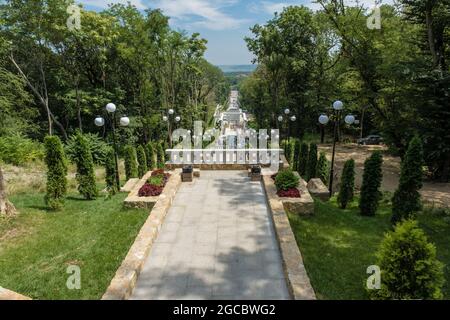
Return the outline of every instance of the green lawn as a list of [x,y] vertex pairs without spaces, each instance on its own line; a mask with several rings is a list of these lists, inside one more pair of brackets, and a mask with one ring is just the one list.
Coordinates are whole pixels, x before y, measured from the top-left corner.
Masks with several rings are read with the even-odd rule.
[[[128,251],[141,227],[148,216],[148,210],[123,210],[122,203],[126,195],[120,194],[108,199],[102,197],[94,201],[84,201],[76,194],[72,194],[68,197],[64,210],[57,212],[47,211],[43,200],[44,194],[21,194],[10,198],[21,213],[16,219],[0,220],[0,286],[29,296],[36,299],[100,299]],[[81,290],[67,290],[66,283],[69,276],[66,272],[69,265],[78,265],[81,270]]]
[[[366,270],[368,266],[376,264],[375,253],[383,237],[384,233],[390,230],[390,204],[386,201],[382,202],[376,217],[363,217],[358,214],[357,201],[353,202],[347,210],[342,210],[338,208],[334,199],[327,203],[316,200],[316,214],[311,217],[300,217],[293,214],[289,214],[290,221],[303,256],[305,265],[312,284],[319,299],[368,299],[364,288],[368,276]],[[450,224],[443,217],[431,214],[421,214],[418,218],[421,226],[426,232],[430,240],[436,244],[438,257],[445,265],[445,274],[447,281],[444,291],[445,298],[450,300]]]

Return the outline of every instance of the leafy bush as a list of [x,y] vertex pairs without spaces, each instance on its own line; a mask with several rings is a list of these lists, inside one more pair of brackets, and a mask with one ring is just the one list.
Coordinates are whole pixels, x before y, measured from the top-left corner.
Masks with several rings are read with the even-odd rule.
[[76,179],[78,183],[78,191],[85,199],[90,200],[95,199],[98,195],[98,191],[96,186],[96,182],[94,168],[94,164],[88,142],[86,138],[81,133],[77,133],[75,136],[76,143],[74,160],[77,166]]
[[348,203],[353,199],[354,194],[355,164],[355,160],[351,159],[345,162],[342,174],[341,180],[341,184],[337,200],[341,208],[344,209],[346,208]]
[[293,188],[297,188],[299,184],[299,179],[290,168],[285,170],[281,171],[276,175],[275,180],[275,184],[278,192],[279,191],[284,190],[286,191]]
[[364,167],[363,180],[361,190],[361,195],[359,203],[360,213],[367,216],[374,216],[378,208],[378,204],[380,199],[382,195],[379,189],[381,185],[382,179],[382,166],[383,160],[381,152],[376,151],[365,162]]
[[318,151],[317,146],[317,144],[311,142],[308,156],[308,160],[306,172],[306,179],[304,179],[308,182],[311,179],[316,177],[317,175],[317,160],[318,162],[317,155]]
[[[93,160],[95,164],[100,165],[104,165],[106,160],[109,148],[108,144],[102,140],[103,139],[96,134],[88,133],[84,133],[80,135],[82,135],[85,140],[92,155]],[[67,156],[71,162],[76,163],[77,141],[77,134],[75,134],[70,136],[66,143],[65,150]]]
[[309,149],[308,145],[306,143],[302,143],[301,145],[300,154],[298,162],[297,170],[302,177],[306,177],[306,173],[308,161]]
[[47,175],[47,192],[45,198],[46,205],[55,210],[59,209],[63,206],[65,197],[67,190],[67,162],[61,140],[56,136],[48,136],[44,138],[45,152],[45,162],[48,168]]
[[26,138],[20,135],[11,135],[9,136],[4,136],[0,137],[0,161],[10,164],[17,165],[23,165],[29,162],[44,159],[45,150],[42,144]]
[[164,176],[160,175],[156,175],[158,176],[153,176],[148,179],[147,183],[152,184],[150,185],[160,186],[164,186]]
[[403,219],[408,219],[413,218],[414,214],[422,208],[419,190],[422,188],[423,162],[423,150],[422,143],[416,135],[410,142],[406,153],[402,162],[401,169],[400,179],[398,188],[394,194],[392,201],[393,205],[392,209],[393,213],[391,220],[393,224],[395,224]]
[[321,179],[324,184],[327,185],[328,183],[329,176],[330,172],[329,173],[330,166],[328,161],[324,152],[321,152],[319,158],[317,165],[317,177]]
[[151,170],[157,167],[157,156],[152,142],[148,142],[145,148],[145,149],[147,161],[147,166],[149,170]]
[[143,177],[147,172],[148,171],[146,154],[143,145],[142,147],[141,145],[137,147],[137,151],[138,167],[138,171],[139,177]]
[[125,167],[126,179],[128,180],[134,178],[138,178],[138,169],[136,149],[133,146],[129,145],[125,147]]
[[106,187],[110,195],[115,195],[119,190],[120,186],[117,185],[117,178],[116,180],[117,175],[114,157],[115,157],[115,155],[114,151],[111,147],[107,154],[107,156],[105,162],[105,177]]
[[412,220],[406,220],[397,224],[394,231],[387,234],[381,244],[377,254],[377,264],[381,270],[381,290],[371,290],[369,293],[372,299],[442,299],[442,294],[441,289],[444,283],[443,266],[436,258],[436,249],[434,245],[429,243],[424,233],[418,226],[417,222]]

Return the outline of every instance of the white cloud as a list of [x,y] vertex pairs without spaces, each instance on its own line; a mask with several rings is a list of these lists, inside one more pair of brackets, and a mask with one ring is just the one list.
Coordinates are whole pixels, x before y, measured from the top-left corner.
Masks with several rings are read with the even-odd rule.
[[76,0],[76,2],[77,2],[84,5],[89,5],[98,8],[107,8],[109,4],[113,4],[117,3],[126,4],[129,2],[133,5],[142,10],[147,8],[147,7],[143,2],[142,0]]
[[164,13],[172,18],[185,23],[188,22],[192,26],[200,26],[214,30],[218,30],[235,29],[248,22],[246,19],[239,19],[225,13],[222,11],[225,7],[236,4],[238,0],[159,0],[152,1],[157,7],[162,9]]

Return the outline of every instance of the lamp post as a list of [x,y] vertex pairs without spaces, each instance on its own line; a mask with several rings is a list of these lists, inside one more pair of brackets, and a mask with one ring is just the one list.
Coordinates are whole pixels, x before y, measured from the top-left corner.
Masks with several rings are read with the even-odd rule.
[[[288,132],[286,133],[287,137],[287,143],[284,144],[285,148],[284,147],[285,156],[287,152],[287,146],[290,142],[291,128],[291,122],[295,122],[297,119],[295,115],[292,115],[290,118],[289,115],[291,113],[290,109],[285,109],[284,112],[286,118],[282,116],[283,115],[278,116],[277,121],[278,119],[278,123],[281,123],[280,129],[283,130],[284,119],[285,120],[286,119],[288,128],[287,129]],[[282,137],[282,132],[280,132],[281,134]]]
[[[330,171],[329,186],[330,198],[333,194],[333,184],[334,172],[335,152],[338,126],[340,122],[341,111],[343,110],[343,103],[340,101],[335,101],[333,104],[333,112],[335,116],[334,125],[333,147],[332,152],[332,158]],[[330,119],[327,115],[323,114],[319,116],[319,123],[324,126],[328,123]],[[353,124],[356,120],[354,116],[350,114],[344,117],[345,123],[349,125]]]
[[167,122],[168,126],[169,144],[171,149],[173,147],[172,144],[172,131],[173,121],[175,121],[177,123],[181,121],[181,117],[180,116],[176,116],[174,117],[175,112],[174,109],[169,109],[167,115],[164,115],[163,117],[163,121],[166,122]]
[[[120,189],[119,165],[117,144],[116,133],[116,105],[112,103],[108,103],[106,106],[106,110],[110,120],[113,138],[113,142],[114,156],[116,171],[116,186]],[[99,127],[105,126],[105,119],[101,116],[97,116],[94,121],[95,125]],[[120,126],[127,127],[130,123],[130,119],[126,116],[122,116],[119,121]]]

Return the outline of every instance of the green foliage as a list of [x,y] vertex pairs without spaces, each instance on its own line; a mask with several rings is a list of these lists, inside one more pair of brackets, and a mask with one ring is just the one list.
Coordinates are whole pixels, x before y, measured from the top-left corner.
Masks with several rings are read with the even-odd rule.
[[328,161],[324,152],[320,152],[319,161],[318,159],[317,168],[317,177],[321,179],[324,184],[327,185],[328,183],[329,176],[330,172],[330,166]]
[[128,180],[134,178],[138,178],[139,174],[138,170],[137,155],[136,148],[130,145],[129,145],[125,147],[125,167],[126,179]]
[[89,200],[93,200],[98,196],[98,192],[97,188],[94,168],[94,164],[88,142],[86,138],[79,132],[75,134],[76,149],[75,150],[75,161],[77,168],[76,179],[78,183],[78,191],[85,199]]
[[157,144],[157,152],[158,168],[164,168],[165,164],[165,152],[163,144],[163,142],[161,142]]
[[348,206],[346,205],[353,200],[354,192],[355,168],[355,160],[351,159],[345,162],[342,174],[340,188],[337,200],[341,208],[344,209]]
[[147,172],[148,171],[146,154],[143,146],[141,145],[140,144],[137,148],[137,152],[138,168],[138,173],[139,177],[143,177]]
[[399,184],[398,188],[394,194],[392,201],[393,205],[393,212],[392,221],[394,224],[404,219],[411,219],[417,211],[421,210],[422,206],[419,191],[422,187],[423,165],[423,154],[422,143],[419,137],[416,136],[410,141],[408,149],[401,165],[401,171]]
[[45,150],[45,162],[47,166],[47,192],[45,198],[46,204],[52,209],[57,210],[63,208],[64,200],[67,190],[67,162],[62,143],[57,136],[46,136],[44,140]]
[[145,148],[147,163],[147,168],[151,170],[157,167],[157,157],[154,146],[152,142],[148,142]]
[[375,151],[365,162],[364,167],[363,180],[361,188],[361,194],[359,203],[360,213],[367,216],[374,216],[378,208],[378,204],[380,199],[382,195],[380,191],[380,188],[382,180],[382,168],[383,158],[381,152]]
[[87,133],[80,134],[79,132],[70,136],[66,143],[65,152],[67,156],[70,161],[75,163],[77,158],[78,142],[78,135],[82,135],[89,149],[93,159],[94,163],[98,165],[104,165],[109,148],[107,144],[97,134]]
[[306,181],[308,181],[313,178],[317,177],[317,160],[318,162],[317,155],[318,151],[317,146],[317,144],[311,142],[309,150],[307,167],[306,172]]
[[305,178],[306,176],[307,167],[309,154],[309,148],[307,144],[306,143],[302,143],[301,145],[300,154],[298,162],[298,171],[300,175],[301,176]]
[[117,175],[115,163],[115,155],[114,151],[111,147],[107,152],[107,156],[105,160],[105,177],[106,187],[108,191],[108,193],[112,196],[116,194],[119,190],[120,186],[117,186],[117,178],[116,180]]
[[44,157],[44,150],[43,145],[30,139],[26,138],[21,135],[16,134],[12,135],[0,137],[0,160],[6,163],[17,165],[24,165],[31,161],[42,160]]
[[280,171],[276,176],[275,180],[275,184],[278,191],[283,190],[288,190],[293,188],[297,188],[299,184],[299,178],[294,173],[291,169],[287,169]]
[[163,186],[164,184],[164,176],[162,175],[156,175],[158,176],[153,176],[149,178],[147,182],[152,185],[157,186]]
[[378,259],[377,264],[381,270],[381,290],[374,290],[370,292],[371,298],[376,299],[442,299],[442,294],[441,290],[444,282],[443,271],[443,265],[436,259],[436,249],[434,245],[428,242],[427,238],[422,230],[418,226],[418,222],[411,220],[405,220],[398,224],[393,232],[386,234],[385,238],[381,244],[377,254]]
[[298,171],[299,162],[300,156],[300,152],[301,144],[299,139],[296,139],[294,145],[293,157],[293,161],[292,166],[293,164],[293,169],[294,171]]

